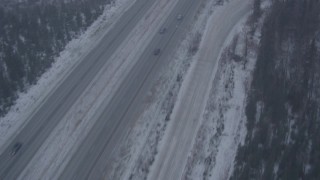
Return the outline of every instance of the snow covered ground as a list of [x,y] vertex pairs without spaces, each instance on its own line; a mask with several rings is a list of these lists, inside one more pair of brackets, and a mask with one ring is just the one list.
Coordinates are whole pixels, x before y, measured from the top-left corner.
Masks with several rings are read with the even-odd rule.
[[187,162],[188,155],[192,147],[199,126],[202,122],[202,114],[205,108],[205,102],[209,96],[209,92],[212,81],[211,79],[215,77],[220,52],[223,50],[223,45],[230,32],[239,21],[243,17],[250,11],[250,1],[237,0],[233,0],[220,7],[215,9],[208,22],[208,25],[205,31],[203,40],[200,45],[200,49],[195,61],[192,65],[188,73],[178,96],[176,105],[171,116],[173,122],[168,125],[168,130],[164,136],[164,140],[160,143],[159,150],[159,154],[155,159],[155,165],[152,170],[150,178],[153,179],[179,179],[183,177],[184,167]]
[[[250,24],[247,16],[236,27],[227,40],[227,46],[221,55],[217,74],[213,80],[213,86],[212,86],[203,117],[203,122],[197,134],[196,141],[192,150],[189,156],[187,165],[185,170],[184,179],[229,179],[233,172],[234,163],[237,150],[239,145],[243,144],[246,136],[246,121],[245,110],[247,93],[250,87],[252,76],[256,61],[257,51],[259,46],[260,36],[263,18],[256,24],[256,30],[254,34],[250,34]],[[265,2],[262,7],[269,6]]]
[[[189,158],[185,173],[185,178],[188,179],[202,178],[207,179],[227,179],[232,171],[233,163],[237,149],[239,143],[243,142],[246,134],[245,125],[244,107],[246,96],[246,90],[248,87],[250,80],[250,74],[253,69],[255,61],[253,54],[249,54],[246,63],[243,58],[240,62],[235,60],[231,54],[233,43],[222,53],[217,73],[215,77],[203,116],[203,122],[198,132],[195,144]],[[231,37],[237,37],[232,42],[236,40],[236,55],[243,57],[245,36],[246,36],[246,28],[243,28],[243,20],[235,29]]]
[[117,0],[106,6],[103,14],[89,27],[87,31],[78,38],[69,42],[64,51],[61,52],[59,57],[55,61],[50,69],[40,77],[36,85],[31,86],[26,93],[20,93],[16,103],[11,109],[6,116],[0,119],[0,154],[6,148],[7,144],[14,135],[18,133],[28,122],[27,116],[28,117],[37,110],[46,99],[62,81],[82,59],[85,55],[91,51],[99,41],[111,28],[125,10],[131,7],[131,5],[136,1],[130,0]]

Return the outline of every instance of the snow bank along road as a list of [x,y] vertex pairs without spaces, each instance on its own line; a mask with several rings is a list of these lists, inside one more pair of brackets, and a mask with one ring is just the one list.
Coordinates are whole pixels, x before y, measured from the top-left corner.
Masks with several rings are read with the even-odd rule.
[[[63,179],[83,179],[98,175],[90,170],[96,170],[97,161],[103,153],[110,151],[121,135],[122,129],[126,128],[131,119],[127,117],[129,111],[137,107],[136,100],[139,95],[144,94],[148,86],[145,82],[150,82],[150,79],[161,65],[162,61],[181,38],[181,36],[184,32],[182,26],[187,24],[190,19],[195,12],[201,1],[185,0],[179,0],[177,4],[168,16],[169,17],[164,24],[167,28],[167,32],[162,35],[157,34],[122,84],[114,97],[105,109],[94,127],[70,162],[60,178]],[[103,38],[101,42],[75,69],[47,99],[38,110],[33,113],[25,127],[17,134],[13,141],[3,152],[0,156],[0,179],[16,179],[50,133],[92,80],[100,69],[117,49],[125,38],[156,0],[138,0],[119,20],[110,32]],[[17,142],[22,143],[22,146],[15,156],[10,155],[13,148]],[[159,56],[153,55],[153,50],[157,48],[162,48]],[[182,21],[177,21],[176,16],[181,13],[184,17]]]
[[[59,179],[105,179],[107,175],[105,169],[112,158],[112,153],[125,134],[126,130],[133,124],[136,119],[131,116],[143,106],[141,100],[144,95],[146,95],[152,83],[152,80],[165,62],[170,59],[168,56],[180,40],[182,40],[181,36],[184,32],[184,27],[188,26],[202,1],[186,0],[179,0],[177,4],[169,15],[163,26],[167,28],[166,33],[156,35],[146,49],[135,66],[131,70],[129,74],[123,82],[115,95],[99,117],[97,122],[72,158]],[[159,55],[154,55],[153,51],[158,48],[162,49]],[[183,20],[177,20],[178,13],[183,16]]]
[[[97,47],[90,53],[84,59],[50,96],[28,119],[28,123],[26,125],[16,136],[13,140],[2,153],[0,156],[0,179],[15,179],[27,164],[50,133],[59,122],[61,119],[91,81],[99,70],[126,37],[137,23],[143,16],[156,0],[139,0],[127,11],[122,16],[110,31],[101,41]],[[11,152],[14,145],[19,142],[23,144],[15,156],[11,156]]]
[[228,35],[232,29],[250,9],[250,5],[249,0],[233,0],[223,6],[215,11],[212,17],[209,21],[210,25],[205,33],[196,62],[191,68],[191,72],[187,75],[186,80],[182,86],[185,86],[179,96],[171,118],[172,122],[169,126],[161,145],[158,156],[156,156],[155,163],[151,170],[150,179],[161,179],[174,180],[181,179],[187,161],[188,155],[192,147],[195,136],[198,128],[208,95],[210,86],[210,82],[215,72],[215,67],[224,43]]

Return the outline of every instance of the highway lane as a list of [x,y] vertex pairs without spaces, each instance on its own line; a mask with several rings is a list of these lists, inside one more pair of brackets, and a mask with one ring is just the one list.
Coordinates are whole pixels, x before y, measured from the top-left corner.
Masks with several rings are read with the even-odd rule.
[[[179,44],[185,37],[186,33],[188,33],[194,22],[201,5],[206,1],[204,0],[201,0],[192,2],[190,0],[184,7],[170,15],[167,22],[161,27],[169,27],[167,36],[171,36],[170,41],[160,41],[158,46],[154,47],[148,47],[147,52],[153,51],[152,49],[161,47],[162,51],[161,57],[155,61],[153,66],[139,90],[133,99],[130,106],[119,121],[119,128],[115,129],[109,141],[104,148],[91,171],[88,179],[116,179],[119,177],[111,177],[116,174],[112,174],[112,165],[119,163],[117,158],[118,152],[123,146],[123,144],[127,143],[128,134],[135,126],[137,122],[145,110],[148,109],[149,103],[149,93],[155,84],[155,83],[159,78],[162,75],[163,69],[167,70],[177,49]],[[177,25],[175,21],[170,21],[171,19],[175,19],[179,13],[184,14],[182,23]],[[141,57],[141,63],[150,63],[148,58],[149,54],[145,54],[146,58]],[[106,137],[105,134],[100,134],[98,142],[103,142],[102,138]],[[157,36],[161,38],[162,34]],[[107,119],[106,115],[103,116]],[[148,59],[145,61],[142,59]],[[125,158],[124,156],[119,158]]]
[[[153,39],[141,57],[138,62],[130,72],[128,76],[121,85],[118,91],[100,116],[98,120],[82,144],[69,163],[59,179],[102,179],[105,175],[104,168],[111,163],[112,156],[116,146],[120,143],[122,138],[136,119],[131,116],[142,110],[144,105],[142,101],[143,97],[149,89],[153,79],[162,66],[170,60],[170,55],[185,32],[184,28],[192,21],[192,18],[202,1],[184,0],[180,0],[162,27],[167,27],[167,32],[161,35],[157,34]],[[162,49],[159,56],[154,56],[153,51],[158,48]],[[178,13],[184,16],[182,21],[177,20]]]
[[233,0],[223,6],[216,9],[209,21],[208,29],[204,35],[199,51],[199,55],[187,76],[189,76],[183,84],[184,87],[178,97],[179,100],[174,109],[171,118],[172,119],[167,131],[163,139],[163,145],[159,150],[157,155],[149,177],[152,180],[160,179],[173,180],[182,179],[183,173],[187,162],[188,156],[192,148],[194,140],[197,132],[207,99],[209,91],[211,87],[210,85],[215,72],[216,65],[218,61],[219,55],[222,50],[224,42],[233,28],[250,10],[250,0]]
[[[125,12],[119,20],[105,37],[103,37],[101,41],[93,51],[89,53],[58,87],[51,93],[36,111],[35,110],[29,118],[28,116],[28,122],[22,130],[15,136],[13,140],[3,152],[0,156],[0,179],[15,179],[20,173],[34,155],[41,145],[71,106],[91,81],[103,65],[118,47],[137,23],[152,5],[156,0],[138,0],[129,10]],[[13,146],[18,142],[22,143],[22,146],[15,156],[10,156]]]

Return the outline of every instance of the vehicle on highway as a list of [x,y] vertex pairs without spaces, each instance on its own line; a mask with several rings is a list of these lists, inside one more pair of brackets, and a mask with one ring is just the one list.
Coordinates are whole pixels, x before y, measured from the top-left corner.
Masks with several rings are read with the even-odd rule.
[[178,14],[177,19],[179,21],[181,21],[183,19],[183,15],[182,14]]
[[167,29],[164,27],[165,28],[161,28],[159,32],[159,34],[164,34],[165,33]]
[[10,156],[15,156],[17,152],[21,149],[22,145],[22,143],[18,142],[16,143],[15,143],[12,149],[10,154],[12,155]]
[[155,56],[159,55],[161,50],[158,48],[159,49],[155,49],[153,53]]

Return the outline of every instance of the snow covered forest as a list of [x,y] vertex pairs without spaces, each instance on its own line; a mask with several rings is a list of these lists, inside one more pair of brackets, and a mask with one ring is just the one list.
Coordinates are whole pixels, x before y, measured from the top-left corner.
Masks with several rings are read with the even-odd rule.
[[[313,0],[289,0],[287,1],[277,0],[272,5],[264,22],[256,67],[254,72],[252,85],[246,108],[247,124],[247,135],[245,145],[239,148],[237,156],[237,163],[233,175],[231,179],[288,179],[292,180],[303,179],[320,179],[320,91],[320,33],[319,28],[320,2]],[[257,15],[259,15],[259,9],[256,9]]]
[[0,4],[0,96],[0,117],[4,115],[14,103],[19,92],[26,91],[29,86],[36,83],[38,78],[50,67],[54,60],[64,48],[67,43],[72,39],[78,36],[83,32],[92,24],[103,11],[106,4],[113,2],[110,0],[93,0],[71,1],[61,1],[57,0],[49,1],[34,0],[16,1],[10,1],[2,0]]

